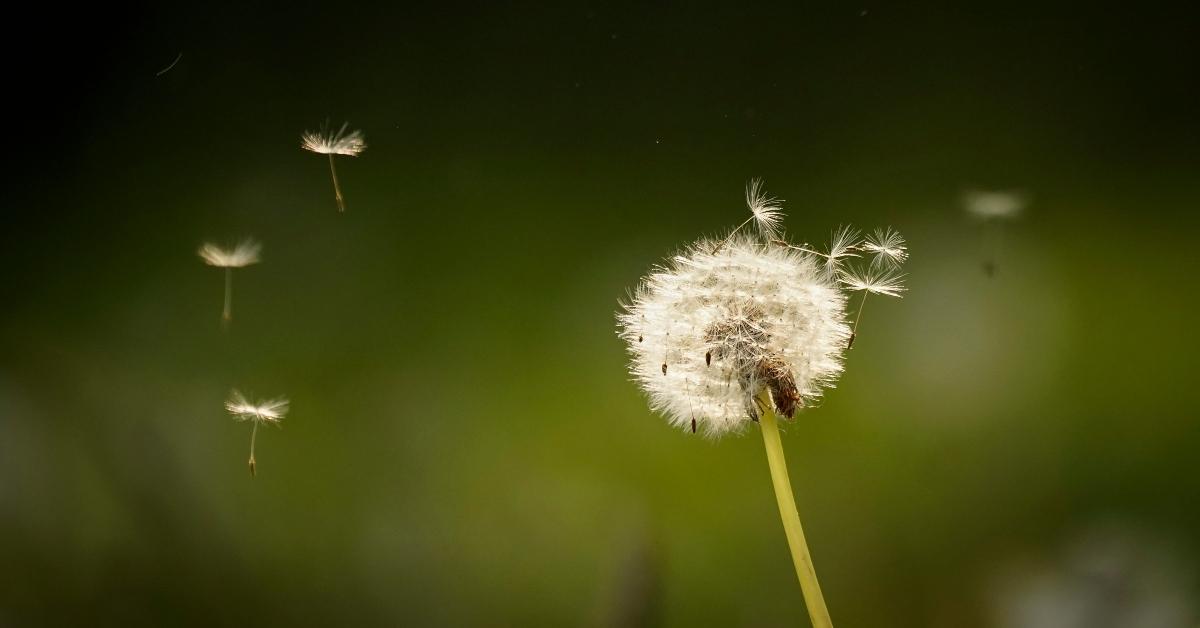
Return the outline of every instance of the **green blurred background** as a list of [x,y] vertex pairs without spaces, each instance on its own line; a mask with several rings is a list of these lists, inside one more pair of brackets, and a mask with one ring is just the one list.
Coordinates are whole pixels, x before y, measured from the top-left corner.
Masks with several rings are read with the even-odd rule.
[[[14,95],[1,277],[6,292],[0,334],[0,625],[803,626],[807,623],[756,433],[711,442],[667,428],[629,381],[613,315],[618,301],[648,268],[681,245],[741,222],[744,181],[758,175],[785,203],[793,236],[822,243],[839,223],[897,227],[911,242],[908,296],[869,304],[844,377],[820,407],[802,413],[783,436],[793,482],[829,607],[838,626],[1196,626],[1200,493],[1195,280],[1200,122],[1194,95],[1200,51],[1191,14],[1006,5],[991,8],[646,4],[334,6],[330,4],[270,7],[179,4],[30,17],[22,27],[36,44],[6,43]],[[1026,215],[1008,225],[998,274],[981,272],[983,231],[962,212],[960,197],[967,188],[1023,190],[1032,200]],[[337,214],[324,158],[299,149],[299,134],[328,120],[364,129],[369,149],[338,164],[349,212]],[[231,422],[221,405],[232,387],[294,402],[282,430],[259,431],[257,479],[247,474],[248,425]],[[222,276],[194,254],[203,241],[231,242],[245,235],[264,241],[263,264],[235,272],[232,329],[220,331]],[[1068,620],[1085,603],[1109,623]]]

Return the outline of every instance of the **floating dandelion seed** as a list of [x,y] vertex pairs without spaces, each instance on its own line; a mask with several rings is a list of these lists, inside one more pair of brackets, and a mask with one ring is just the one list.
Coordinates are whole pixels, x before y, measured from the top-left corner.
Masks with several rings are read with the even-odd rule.
[[334,132],[329,129],[324,129],[320,132],[313,132],[307,131],[302,134],[302,148],[315,153],[324,154],[328,156],[337,205],[339,212],[344,212],[346,207],[337,176],[334,161],[334,155],[357,156],[367,147],[361,130],[355,130],[347,132],[348,123],[344,123],[338,131]]
[[232,270],[258,263],[260,259],[261,243],[251,239],[247,238],[231,249],[224,249],[212,243],[205,243],[197,252],[208,265],[225,269],[225,283],[224,304],[222,316],[222,327],[227,327],[231,320]]
[[768,196],[763,188],[763,182],[761,178],[754,178],[748,182],[745,191],[746,204],[752,215],[739,225],[721,242],[712,250],[714,254],[732,238],[744,227],[752,221],[755,223],[761,235],[766,238],[771,239],[778,237],[778,230],[784,216],[781,206],[783,200]]
[[236,421],[249,421],[253,423],[250,446],[249,467],[252,477],[256,475],[255,445],[257,429],[260,424],[269,424],[278,426],[289,411],[289,402],[287,398],[281,397],[275,399],[261,400],[256,403],[252,403],[235,388],[231,393],[225,404],[226,409]]
[[[632,376],[646,393],[652,410],[663,413],[673,426],[714,437],[737,432],[758,422],[762,431],[773,482],[791,553],[814,627],[831,626],[800,523],[786,468],[775,415],[791,418],[803,407],[810,406],[839,378],[853,331],[846,318],[847,295],[861,283],[864,290],[897,297],[903,288],[897,267],[908,258],[903,239],[889,229],[863,241],[857,231],[847,226],[836,230],[827,253],[791,244],[777,235],[781,216],[777,202],[764,194],[757,178],[747,186],[747,201],[753,215],[720,241],[699,240],[645,276],[617,315],[619,336],[627,342]],[[874,273],[863,273],[850,263],[865,253],[873,256]],[[738,232],[755,218],[759,221],[759,235]]]
[[1027,204],[1027,199],[1023,194],[1007,191],[990,191],[970,190],[963,194],[962,200],[964,208],[969,215],[984,222],[984,260],[981,266],[988,277],[994,276],[998,268],[998,259],[1002,248],[1003,232],[1002,222],[1014,219],[1023,212]]

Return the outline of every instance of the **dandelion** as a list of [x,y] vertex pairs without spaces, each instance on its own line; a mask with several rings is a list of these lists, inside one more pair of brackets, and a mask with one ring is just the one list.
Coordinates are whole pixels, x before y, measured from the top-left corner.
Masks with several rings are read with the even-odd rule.
[[1023,212],[1028,202],[1026,196],[1016,192],[971,190],[963,194],[962,200],[964,208],[969,215],[984,222],[984,248],[982,268],[988,277],[994,276],[998,268],[998,260],[1002,246],[1003,234],[1003,222],[1014,219]]
[[225,269],[225,281],[224,304],[222,316],[222,326],[227,327],[231,321],[232,270],[258,263],[260,259],[261,244],[253,239],[247,238],[231,249],[224,249],[217,245],[210,243],[205,243],[198,251],[199,256],[209,265]]
[[344,212],[346,207],[337,176],[334,161],[334,155],[357,156],[367,147],[361,130],[355,130],[347,132],[348,123],[344,123],[338,131],[334,132],[329,129],[324,129],[320,132],[313,132],[307,131],[302,134],[302,148],[315,153],[324,154],[328,156],[335,196],[339,212]]
[[232,392],[225,404],[226,409],[236,421],[249,421],[253,423],[250,445],[249,469],[252,477],[256,475],[255,445],[257,429],[260,424],[270,424],[278,427],[289,410],[289,401],[284,397],[266,400],[259,400],[256,404],[251,402],[236,389]]
[[[799,411],[814,404],[842,373],[845,353],[853,332],[846,318],[848,284],[843,280],[850,261],[864,252],[904,261],[903,241],[885,237],[870,239],[871,244],[886,244],[886,253],[867,247],[852,228],[838,229],[826,254],[776,237],[777,220],[757,235],[738,232],[749,219],[718,243],[703,239],[688,246],[644,277],[617,314],[619,335],[629,346],[631,375],[647,395],[651,409],[666,416],[669,424],[713,437],[739,432],[755,423],[761,429],[776,496],[796,571],[814,627],[831,626],[794,501],[775,415],[791,419]],[[898,294],[902,287],[899,277],[883,272],[870,278],[873,290]],[[756,179],[748,187],[748,198],[767,198]]]

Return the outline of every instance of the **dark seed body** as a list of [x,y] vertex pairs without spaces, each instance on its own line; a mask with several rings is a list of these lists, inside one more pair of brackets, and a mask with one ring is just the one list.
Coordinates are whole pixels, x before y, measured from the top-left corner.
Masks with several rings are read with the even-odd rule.
[[785,362],[778,358],[772,358],[768,357],[761,360],[758,365],[759,377],[767,383],[771,398],[776,410],[779,414],[788,418],[792,418],[797,408],[801,406],[801,398],[790,370]]

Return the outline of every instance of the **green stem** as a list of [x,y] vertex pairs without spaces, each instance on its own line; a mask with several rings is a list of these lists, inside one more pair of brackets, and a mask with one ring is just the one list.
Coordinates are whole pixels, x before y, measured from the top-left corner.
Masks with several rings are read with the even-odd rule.
[[813,628],[832,628],[832,622],[820,589],[810,553],[804,535],[789,479],[775,413],[768,407],[761,417],[761,427],[773,484],[783,524],[794,564]]

